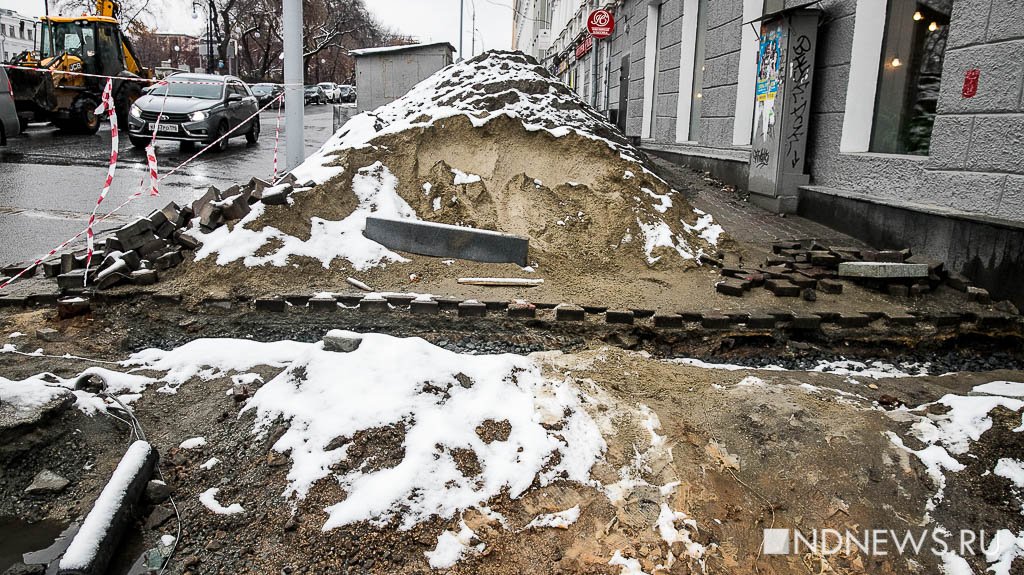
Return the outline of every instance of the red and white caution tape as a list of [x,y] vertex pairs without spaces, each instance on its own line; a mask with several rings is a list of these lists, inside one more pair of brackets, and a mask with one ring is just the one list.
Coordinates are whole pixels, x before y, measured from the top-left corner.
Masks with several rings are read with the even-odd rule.
[[278,154],[280,137],[280,133],[282,102],[279,102],[277,111],[275,135],[274,155],[273,160],[273,169],[271,183],[276,183],[278,168]]
[[[111,128],[111,152],[108,170],[104,185],[90,216],[86,230],[87,237],[86,274],[87,277],[94,251],[94,235],[93,228],[96,218],[96,212],[110,190],[117,163],[118,149],[118,130],[115,106],[112,96],[112,81],[108,80],[102,94],[102,101],[95,111],[96,116],[107,112]],[[87,282],[83,278],[83,285]]]
[[[97,219],[90,218],[90,227],[83,230],[51,250],[44,256],[36,260],[30,265],[23,269],[13,277],[0,284],[0,289],[4,289],[29,271],[68,246],[85,234],[89,234],[91,245],[91,225],[102,223],[133,201],[143,196],[142,190],[131,195],[111,211]],[[175,173],[199,156],[209,150],[223,139],[228,137],[246,123],[283,98],[283,94],[262,107],[233,129],[178,165],[168,172],[158,178],[158,182],[163,180]],[[112,135],[116,140],[116,118],[112,126]]]
[[[223,82],[176,79],[172,77],[168,79],[153,79],[137,77],[128,77],[103,75],[80,72],[75,72],[46,68],[41,68],[0,63],[0,68],[29,71],[33,72],[72,76],[95,78],[111,80],[128,81],[140,83],[150,83],[157,84],[169,81],[178,84],[217,85],[223,85]],[[305,84],[299,83],[278,84],[284,86],[302,86]]]
[[[150,186],[150,196],[153,197],[159,196],[158,183],[159,182],[155,149],[155,144],[161,120],[164,116],[165,108],[169,93],[169,90],[165,90],[160,109],[155,122],[149,145],[145,149],[147,157]],[[144,180],[140,181],[140,189],[142,189]],[[166,85],[167,81],[162,81],[160,85]]]

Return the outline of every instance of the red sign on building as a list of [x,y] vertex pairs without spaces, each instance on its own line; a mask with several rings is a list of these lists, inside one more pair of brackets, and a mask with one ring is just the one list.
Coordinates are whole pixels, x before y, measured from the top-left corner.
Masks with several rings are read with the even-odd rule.
[[579,59],[592,49],[594,40],[593,36],[588,35],[577,45],[575,51],[575,55],[576,59]]
[[587,29],[594,38],[601,39],[611,36],[614,31],[614,17],[610,11],[603,9],[598,9],[591,12],[587,21]]
[[977,93],[980,75],[980,69],[971,69],[966,72],[965,75],[962,91],[962,96],[965,98],[973,98]]

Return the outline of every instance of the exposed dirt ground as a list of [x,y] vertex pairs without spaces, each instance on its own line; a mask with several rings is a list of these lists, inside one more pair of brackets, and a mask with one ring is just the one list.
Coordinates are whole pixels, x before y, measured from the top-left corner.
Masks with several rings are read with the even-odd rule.
[[[569,377],[579,389],[597,398],[592,414],[609,443],[606,458],[591,470],[593,478],[608,486],[629,468],[645,481],[616,503],[595,487],[563,482],[529,491],[520,499],[497,498],[488,504],[507,518],[506,527],[472,510],[461,516],[486,546],[483,553],[468,555],[451,573],[620,573],[607,563],[616,551],[637,559],[648,574],[672,552],[678,558],[668,573],[937,573],[935,557],[795,556],[765,556],[760,550],[763,528],[903,529],[922,525],[927,500],[937,489],[917,459],[893,447],[884,431],[908,437],[908,426],[878,404],[904,403],[913,407],[991,380],[1024,380],[1024,372],[964,373],[947,377],[869,380],[819,373],[704,369],[674,364],[588,340],[575,353],[545,352],[534,356],[551,378]],[[207,381],[189,380],[173,396],[148,390],[133,407],[147,435],[162,455],[161,468],[181,509],[183,534],[170,573],[431,573],[425,557],[443,529],[458,529],[458,519],[429,521],[408,531],[360,523],[322,533],[326,506],[345,496],[336,483],[323,479],[301,503],[283,499],[290,459],[270,449],[278,430],[261,439],[252,435],[253,420],[229,394],[230,376]],[[25,436],[13,439],[0,457],[0,516],[69,522],[87,512],[130,439],[121,422],[68,409]],[[139,311],[128,308],[57,323],[47,311],[0,315],[0,332],[34,333],[36,328],[54,324],[64,331],[65,343],[46,343],[28,336],[15,340],[21,349],[43,348],[47,355],[73,354],[105,360],[123,360],[126,352],[180,332],[185,339],[217,333],[213,323],[188,323],[189,313],[154,309],[131,322],[124,319]],[[986,474],[1000,457],[1020,457],[1020,413],[996,412],[994,426],[972,450],[971,468],[952,476],[945,499],[931,515],[949,528],[1024,528],[1019,501],[1005,480]],[[655,527],[662,502],[696,521],[692,540],[707,547],[703,563],[686,559],[683,545],[665,546]],[[15,380],[46,371],[69,378],[93,363],[52,357],[27,357],[0,353],[0,374]],[[123,547],[127,564],[163,534],[175,534],[175,521],[164,504],[140,508],[139,532]],[[394,430],[380,429],[356,439],[353,463],[387,468],[402,445]],[[46,467],[72,480],[70,488],[57,495],[25,496],[22,491],[36,473]],[[522,529],[537,514],[563,511],[579,504],[581,519],[566,529]],[[219,501],[242,503],[245,515],[215,516],[198,502],[198,493],[220,486]],[[657,444],[644,426],[640,403],[656,413],[664,443]],[[177,449],[184,438],[203,436],[209,443],[196,451]],[[281,368],[254,369],[268,382]],[[657,487],[678,481],[680,486],[667,497]],[[222,460],[214,469],[199,468],[211,456]],[[764,385],[741,383],[750,374],[762,378]],[[480,432],[501,438],[501,426]],[[448,335],[440,331],[426,334],[433,342]],[[465,472],[472,474],[475,460],[465,460]],[[251,316],[236,318],[254,326]],[[513,339],[496,330],[494,338]]]

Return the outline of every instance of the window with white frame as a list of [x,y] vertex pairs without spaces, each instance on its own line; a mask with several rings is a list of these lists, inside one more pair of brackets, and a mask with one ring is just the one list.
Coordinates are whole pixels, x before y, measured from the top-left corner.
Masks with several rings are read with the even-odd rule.
[[947,0],[857,0],[854,33],[840,152],[845,153],[869,152],[895,154],[927,155],[937,102],[951,3]]
[[873,152],[903,154],[927,155],[937,106],[943,61],[950,15],[950,2],[901,0],[888,0],[886,26],[883,39],[871,139],[869,150]]

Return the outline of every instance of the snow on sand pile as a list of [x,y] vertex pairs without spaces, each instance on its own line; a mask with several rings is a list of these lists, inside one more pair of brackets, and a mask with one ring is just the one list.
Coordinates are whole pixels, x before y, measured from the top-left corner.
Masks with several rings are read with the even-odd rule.
[[[345,499],[327,508],[328,518],[324,530],[364,520],[382,526],[394,521],[405,530],[435,515],[446,518],[481,504],[505,491],[515,499],[537,482],[542,485],[561,479],[589,484],[589,470],[606,448],[602,436],[570,385],[546,380],[532,361],[517,355],[462,356],[434,346],[419,338],[399,339],[377,334],[364,334],[359,349],[350,353],[332,353],[315,344],[307,348],[286,371],[261,387],[245,409],[256,409],[258,430],[264,431],[279,418],[289,421],[289,427],[272,448],[292,458],[287,495],[304,497],[316,482],[332,474],[348,494]],[[402,439],[402,455],[395,466],[371,469],[367,462],[353,461],[348,452],[359,434],[387,428],[395,430]],[[332,472],[332,465],[347,461],[346,472]],[[490,428],[505,430],[495,437],[484,431]],[[337,335],[360,337],[344,331]]]
[[351,119],[294,173],[300,181],[314,180],[317,187],[294,194],[290,206],[258,207],[240,223],[208,234],[192,231],[206,244],[196,258],[222,266],[234,263],[270,269],[300,264],[311,274],[319,268],[363,270],[391,262],[403,262],[403,257],[360,236],[367,215],[438,221],[530,236],[532,256],[552,265],[639,269],[651,266],[691,266],[703,253],[715,253],[722,231],[707,214],[691,208],[684,198],[643,166],[641,154],[601,116],[533,60],[518,53],[490,52],[437,72],[396,101]]

